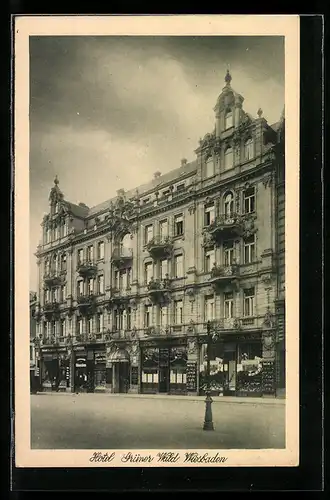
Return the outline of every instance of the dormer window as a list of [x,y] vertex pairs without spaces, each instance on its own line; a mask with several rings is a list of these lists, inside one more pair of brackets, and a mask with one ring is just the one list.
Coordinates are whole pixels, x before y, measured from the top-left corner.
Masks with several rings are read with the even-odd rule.
[[233,115],[232,110],[227,110],[225,116],[225,130],[229,129],[229,128],[233,127]]
[[249,160],[253,158],[254,156],[254,150],[253,152],[254,147],[253,140],[252,138],[248,138],[245,143],[244,146],[244,152],[245,160]]
[[233,150],[230,146],[225,150],[224,161],[224,166],[225,170],[227,170],[233,167]]
[[214,163],[213,158],[212,156],[208,158],[206,162],[205,174],[205,178],[208,178],[213,176],[214,174]]

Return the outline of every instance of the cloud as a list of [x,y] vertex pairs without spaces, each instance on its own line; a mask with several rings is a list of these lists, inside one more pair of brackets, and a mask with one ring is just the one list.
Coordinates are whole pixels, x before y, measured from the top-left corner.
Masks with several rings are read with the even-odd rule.
[[[214,104],[224,84],[223,79],[229,58],[233,77],[232,86],[245,97],[244,109],[255,116],[259,106],[263,109],[265,117],[271,122],[278,121],[284,102],[283,76],[279,70],[284,60],[280,58],[281,45],[273,41],[231,40],[225,41],[202,39],[143,37],[138,39],[109,37],[45,37],[31,40],[30,164],[30,215],[31,287],[36,288],[35,258],[33,254],[40,238],[40,224],[42,216],[48,207],[48,196],[55,174],[59,176],[60,186],[68,200],[75,202],[81,201],[92,206],[112,197],[119,188],[130,189],[149,181],[156,171],[167,172],[179,166],[181,158],[195,159],[194,151],[199,138],[214,128]],[[268,55],[273,54],[273,66]]]

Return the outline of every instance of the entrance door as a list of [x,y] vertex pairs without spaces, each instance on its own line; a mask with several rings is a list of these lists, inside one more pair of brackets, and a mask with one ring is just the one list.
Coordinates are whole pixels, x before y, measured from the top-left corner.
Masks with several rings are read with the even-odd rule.
[[224,368],[224,396],[236,396],[236,351],[228,351],[224,353],[224,358],[223,362]]
[[159,368],[159,393],[167,393],[169,390],[169,377],[168,368],[166,367],[167,368],[161,367],[163,368]]
[[118,376],[119,380],[118,381],[118,385],[119,393],[127,393],[129,388],[129,363],[124,362],[122,363],[118,363]]

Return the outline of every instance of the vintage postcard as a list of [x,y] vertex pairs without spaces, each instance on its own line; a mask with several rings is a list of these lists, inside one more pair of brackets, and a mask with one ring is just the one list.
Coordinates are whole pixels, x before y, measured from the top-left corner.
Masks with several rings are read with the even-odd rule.
[[19,467],[66,467],[299,466],[299,310],[299,16],[168,16],[20,16],[15,19],[14,52],[15,88],[15,335],[15,465]]

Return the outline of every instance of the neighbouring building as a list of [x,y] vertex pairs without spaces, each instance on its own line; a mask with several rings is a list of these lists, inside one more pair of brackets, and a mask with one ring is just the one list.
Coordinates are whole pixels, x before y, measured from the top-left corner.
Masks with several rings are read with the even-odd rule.
[[36,252],[39,272],[39,285],[37,303],[37,339],[43,390],[202,394],[205,386],[207,322],[218,336],[212,345],[211,372],[212,392],[227,395],[274,396],[285,389],[284,252],[284,113],[276,124],[268,124],[260,108],[254,118],[243,110],[244,98],[231,87],[231,75],[227,71],[224,87],[215,104],[215,128],[201,139],[195,152],[196,159],[189,163],[183,158],[179,167],[163,175],[157,172],[149,183],[131,191],[119,190],[115,198],[91,208],[82,203],[76,205],[66,200],[56,178],[49,197],[49,212],[42,221],[42,241]]
[[35,341],[36,337],[36,321],[35,317],[37,301],[37,294],[30,291],[29,295],[30,317],[30,336],[29,345],[30,367],[30,391],[34,393],[37,389],[38,373],[38,363],[36,359]]

